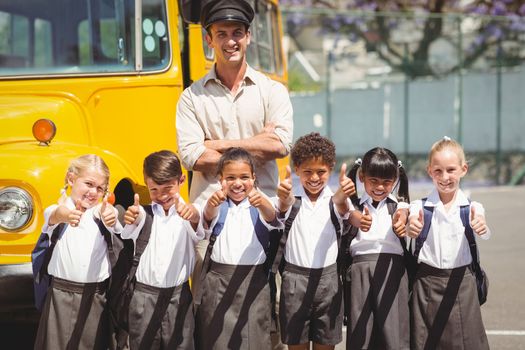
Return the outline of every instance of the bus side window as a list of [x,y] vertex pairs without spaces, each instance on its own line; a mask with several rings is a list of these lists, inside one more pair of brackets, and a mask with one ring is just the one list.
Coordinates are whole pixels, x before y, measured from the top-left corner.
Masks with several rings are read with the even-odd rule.
[[283,68],[281,46],[277,12],[276,6],[266,0],[248,0],[256,10],[256,15],[251,27],[251,43],[248,48],[247,56],[248,62],[251,66],[267,73],[276,74],[274,73],[282,74]]

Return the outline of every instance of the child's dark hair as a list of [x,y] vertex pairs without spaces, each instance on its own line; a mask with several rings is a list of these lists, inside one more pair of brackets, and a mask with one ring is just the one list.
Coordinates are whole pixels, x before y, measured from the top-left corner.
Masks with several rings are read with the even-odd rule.
[[[363,175],[370,177],[374,177],[382,179],[399,179],[397,198],[400,201],[405,202],[409,202],[408,177],[401,163],[393,152],[387,148],[377,147],[366,152],[361,162],[359,158],[349,172],[348,176],[355,184],[358,169],[360,168]],[[351,198],[352,201],[355,206],[359,206],[359,199],[356,192]]]
[[143,165],[143,172],[144,176],[152,179],[156,184],[164,184],[175,179],[179,180],[182,175],[182,169],[180,161],[176,154],[168,150],[163,150],[152,153],[145,158]]
[[253,156],[249,152],[242,148],[238,147],[233,147],[228,149],[223,153],[218,162],[217,167],[217,175],[222,175],[223,170],[226,165],[231,162],[242,161],[249,165],[249,166],[253,175],[255,172],[255,164]]
[[302,136],[296,141],[291,150],[291,158],[294,166],[299,166],[306,161],[314,159],[320,159],[332,169],[335,165],[335,146],[332,141],[322,136],[319,133],[314,132]]

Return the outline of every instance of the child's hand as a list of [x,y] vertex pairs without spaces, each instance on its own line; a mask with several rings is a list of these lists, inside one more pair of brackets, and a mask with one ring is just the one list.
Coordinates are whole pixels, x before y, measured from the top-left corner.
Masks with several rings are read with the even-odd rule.
[[85,210],[81,205],[81,201],[77,200],[75,203],[75,209],[70,209],[64,205],[59,205],[49,219],[49,224],[55,224],[63,222],[67,223],[73,227],[77,227],[81,219],[82,215]]
[[134,224],[139,216],[140,210],[139,194],[135,193],[134,197],[134,201],[133,205],[128,207],[127,211],[125,212],[124,219],[125,224],[130,225]]
[[282,212],[286,212],[290,206],[294,203],[295,198],[292,194],[292,189],[291,168],[287,164],[286,169],[286,173],[285,177],[279,184],[277,190],[277,195],[279,199],[279,210]]
[[85,210],[82,206],[80,200],[76,200],[78,201],[75,201],[75,209],[70,211],[67,217],[67,222],[73,227],[77,227]]
[[208,205],[214,208],[218,207],[219,206],[227,199],[227,194],[226,196],[227,190],[227,186],[225,181],[223,181],[222,184],[222,189],[219,190],[213,193],[211,197],[208,199],[207,204]]
[[413,216],[409,218],[409,225],[408,236],[412,238],[414,238],[418,237],[423,227],[424,223],[424,216],[422,208],[421,210],[420,208],[418,217]]
[[258,208],[261,206],[263,198],[261,194],[254,186],[248,195],[248,198],[249,202],[253,207]]
[[482,235],[486,233],[488,229],[486,223],[484,216],[480,215],[476,215],[475,211],[475,207],[471,205],[470,216],[470,224],[474,232],[479,235]]
[[392,224],[393,230],[396,235],[400,237],[402,237],[406,236],[407,232],[406,228],[407,218],[407,210],[405,209],[398,209],[394,214],[392,218]]
[[360,220],[360,224],[359,229],[363,232],[368,232],[371,226],[372,222],[372,217],[369,212],[368,208],[365,206],[362,214]]
[[339,176],[339,181],[340,187],[347,197],[349,198],[355,194],[356,192],[355,185],[353,181],[348,177],[346,175],[346,171],[347,167],[346,163],[341,164],[341,168]]
[[103,200],[102,204],[100,208],[100,216],[102,220],[107,227],[112,227],[115,225],[117,217],[116,216],[114,208],[111,204],[108,203],[108,196],[105,196]]
[[189,221],[193,223],[198,223],[199,219],[200,219],[198,214],[197,211],[193,205],[185,203],[184,202],[180,200],[180,194],[176,192],[175,196],[176,206],[176,210],[179,216],[183,219]]
[[227,199],[227,186],[226,181],[223,180],[221,184],[223,188],[213,193],[207,201],[203,211],[204,227],[208,228],[212,221],[217,215],[219,210],[219,206]]

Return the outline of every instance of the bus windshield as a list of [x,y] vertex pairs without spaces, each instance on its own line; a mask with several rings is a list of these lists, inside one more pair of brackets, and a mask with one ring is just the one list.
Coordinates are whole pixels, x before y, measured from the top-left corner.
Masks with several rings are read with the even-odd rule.
[[[138,70],[150,71],[162,70],[170,64],[170,59],[166,5],[164,0],[142,0],[142,13],[136,14],[134,0],[24,0],[20,1],[0,0],[0,76],[9,77],[35,75],[71,74],[127,72],[134,73]],[[141,22],[140,30],[142,58],[137,65],[135,31],[135,23],[138,18]]]

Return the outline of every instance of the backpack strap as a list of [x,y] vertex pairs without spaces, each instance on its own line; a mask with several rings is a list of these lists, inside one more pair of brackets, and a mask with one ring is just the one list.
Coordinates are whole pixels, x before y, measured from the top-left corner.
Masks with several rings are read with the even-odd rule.
[[132,265],[129,275],[130,280],[133,280],[135,276],[141,256],[145,250],[148,243],[151,235],[151,231],[153,220],[153,214],[151,205],[142,206],[146,213],[145,222],[136,240],[135,245],[135,250],[133,258]]
[[302,201],[300,196],[296,196],[288,217],[285,222],[284,228],[277,250],[271,269],[271,273],[276,273],[280,266],[289,232],[291,228],[296,216],[299,211]]
[[58,240],[62,235],[67,227],[67,223],[60,223],[53,231],[50,238],[50,242],[49,246],[46,250],[43,262],[35,278],[36,283],[40,283],[41,278],[46,274],[48,274],[47,269],[53,253],[55,247]]
[[331,221],[336,231],[337,244],[339,248],[340,247],[342,231],[341,230],[341,225],[337,216],[332,198],[330,198],[329,204]]
[[460,214],[463,225],[465,228],[465,235],[469,244],[470,251],[472,258],[472,264],[479,269],[480,265],[479,252],[476,242],[475,236],[472,228],[469,221],[470,207],[471,204],[469,199],[469,205],[461,206],[460,209]]
[[[397,209],[398,203],[387,197],[386,202],[389,214],[392,218],[395,213]],[[403,254],[405,255],[410,254],[410,253],[407,247],[407,242],[405,237],[400,237],[396,235],[398,238],[403,249]]]
[[[132,266],[129,275],[131,281],[134,277],[141,257],[150,239],[153,218],[153,214],[151,205],[145,205],[143,208],[146,214],[144,225],[136,240]],[[106,241],[110,263],[112,268],[114,267],[118,259],[118,257],[113,245],[113,237],[100,218],[95,218],[94,219],[98,226],[101,233]]]
[[[418,257],[421,249],[423,245],[427,238],[429,231],[434,210],[434,206],[423,206],[424,218],[424,222],[422,230],[418,236],[415,241],[415,246],[413,255],[417,263]],[[423,197],[422,204],[428,199]]]

